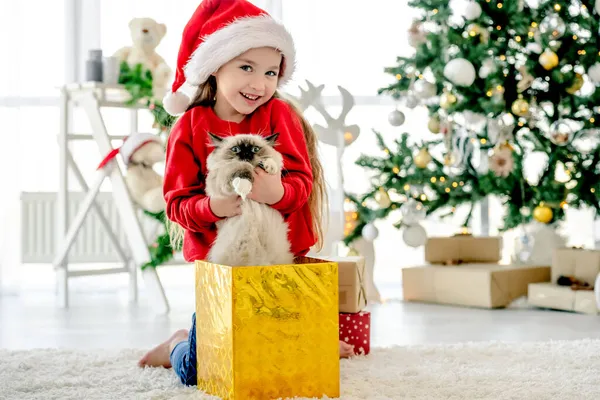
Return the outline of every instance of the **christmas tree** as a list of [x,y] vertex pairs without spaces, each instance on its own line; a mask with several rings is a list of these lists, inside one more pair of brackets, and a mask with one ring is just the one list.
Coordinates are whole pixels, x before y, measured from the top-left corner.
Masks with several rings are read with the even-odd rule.
[[[547,225],[562,220],[567,207],[600,209],[597,195],[600,191],[600,115],[600,42],[599,38],[600,0],[547,1],[503,0],[470,0],[458,10],[457,3],[444,0],[416,0],[408,3],[423,12],[408,29],[409,44],[416,49],[413,56],[397,58],[397,65],[384,70],[393,77],[393,83],[378,92],[396,99],[400,107],[389,115],[391,126],[401,126],[406,118],[401,110],[427,106],[429,119],[422,124],[428,135],[404,133],[389,144],[382,134],[375,132],[382,154],[378,156],[361,156],[356,163],[373,172],[372,188],[362,196],[347,195],[353,211],[347,215],[345,244],[349,244],[360,236],[374,236],[373,221],[387,216],[393,210],[399,208],[404,218],[395,226],[407,228],[404,237],[409,245],[419,246],[427,237],[418,222],[426,216],[452,214],[457,206],[471,207],[462,226],[468,227],[475,206],[489,195],[502,199],[506,212],[503,230],[514,228],[534,219]],[[418,141],[415,136],[432,139]]]

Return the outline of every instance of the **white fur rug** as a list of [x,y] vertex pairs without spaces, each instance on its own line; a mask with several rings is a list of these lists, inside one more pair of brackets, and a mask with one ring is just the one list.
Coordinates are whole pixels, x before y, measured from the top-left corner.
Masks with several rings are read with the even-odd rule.
[[[341,361],[342,399],[537,399],[600,399],[600,340],[530,343],[475,343],[448,345],[429,345],[375,349],[370,356]],[[192,388],[181,387],[171,369],[138,369],[135,362],[144,351],[136,350],[83,352],[67,350],[0,351],[0,399],[24,400],[29,399],[175,399],[179,400],[202,399],[215,399]]]

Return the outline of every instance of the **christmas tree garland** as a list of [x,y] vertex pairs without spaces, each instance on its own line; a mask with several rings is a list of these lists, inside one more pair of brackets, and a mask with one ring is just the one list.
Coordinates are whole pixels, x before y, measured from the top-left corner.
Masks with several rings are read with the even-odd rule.
[[[167,138],[174,123],[176,118],[167,113],[160,101],[153,98],[153,86],[152,75],[150,71],[144,69],[140,63],[131,68],[126,62],[121,63],[119,81],[129,93],[131,97],[126,103],[128,105],[134,105],[145,104],[154,117],[153,127],[158,129],[158,135],[163,135]],[[149,248],[151,259],[146,263],[141,266],[142,270],[149,267],[156,267],[170,261],[174,256],[175,251],[180,251],[182,248],[172,249],[170,239],[165,212],[154,213],[144,210],[145,215],[156,220],[163,226],[164,232],[160,234]]]

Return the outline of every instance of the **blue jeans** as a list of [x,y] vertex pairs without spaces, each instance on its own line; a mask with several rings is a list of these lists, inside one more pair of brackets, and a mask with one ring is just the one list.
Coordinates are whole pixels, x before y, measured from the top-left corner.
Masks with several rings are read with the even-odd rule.
[[170,355],[170,360],[174,371],[180,379],[181,383],[188,386],[197,385],[197,368],[196,345],[196,314],[194,313],[192,317],[192,325],[189,331],[188,340],[185,342],[181,342],[175,346]]

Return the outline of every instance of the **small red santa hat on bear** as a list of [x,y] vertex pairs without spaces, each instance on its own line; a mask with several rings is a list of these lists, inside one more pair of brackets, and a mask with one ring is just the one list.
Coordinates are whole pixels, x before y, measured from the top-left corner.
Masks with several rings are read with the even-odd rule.
[[100,169],[102,168],[111,161],[116,158],[117,154],[121,154],[121,155],[126,166],[130,164],[131,158],[135,152],[148,143],[154,142],[162,144],[161,139],[156,135],[150,133],[138,132],[125,138],[123,144],[119,147],[114,149],[105,156],[96,169]]
[[178,56],[175,78],[171,92],[166,95],[163,101],[164,108],[170,115],[182,115],[192,100],[179,89],[185,83],[196,87],[204,82],[223,65],[241,54],[253,48],[272,47],[282,52],[283,58],[278,85],[283,85],[291,78],[295,65],[295,49],[292,37],[283,25],[275,20],[265,11],[245,0],[203,0],[184,29]]

